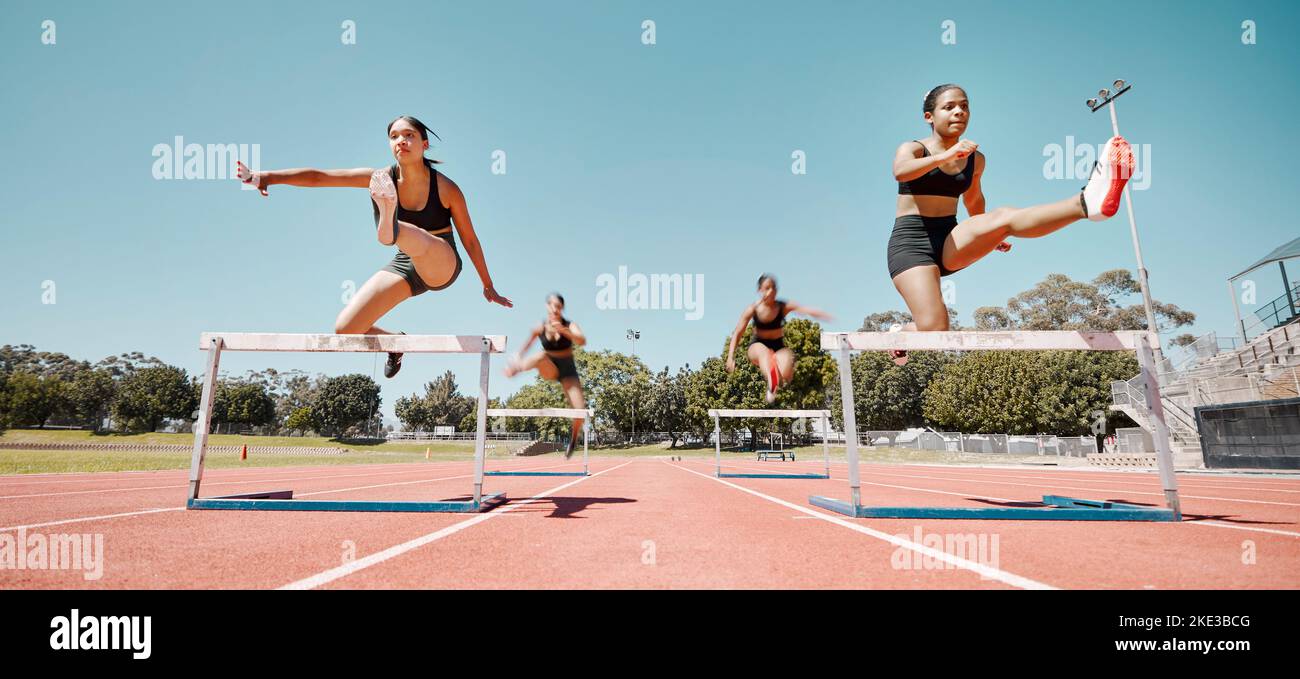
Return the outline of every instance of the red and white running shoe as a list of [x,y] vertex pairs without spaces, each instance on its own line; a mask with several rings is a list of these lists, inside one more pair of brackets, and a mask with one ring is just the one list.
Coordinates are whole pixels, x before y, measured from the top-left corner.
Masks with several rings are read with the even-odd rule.
[[1135,165],[1132,150],[1129,144],[1123,137],[1115,136],[1108,140],[1082,194],[1084,206],[1088,219],[1094,221],[1103,221],[1113,216],[1118,210],[1126,183],[1132,177]]

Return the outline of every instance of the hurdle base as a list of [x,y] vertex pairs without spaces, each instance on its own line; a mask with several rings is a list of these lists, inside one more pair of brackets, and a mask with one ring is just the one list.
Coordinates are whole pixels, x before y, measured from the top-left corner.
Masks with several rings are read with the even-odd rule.
[[808,501],[812,505],[854,518],[948,519],[1005,520],[1053,520],[1177,522],[1182,517],[1171,509],[1148,507],[1117,502],[1096,501],[1048,495],[1043,497],[1044,507],[884,507],[855,506],[849,502],[818,496],[811,496]]
[[830,478],[827,474],[773,473],[718,473],[717,478],[763,478],[786,479],[828,479]]
[[555,476],[572,476],[583,477],[591,475],[586,471],[566,472],[553,472],[531,471],[485,471],[484,476],[544,476],[548,477]]
[[292,491],[275,491],[270,493],[256,493],[208,498],[188,499],[186,509],[211,510],[273,510],[298,511],[395,512],[471,513],[485,511],[506,501],[505,492],[485,496],[479,501],[378,501],[312,500],[292,499]]

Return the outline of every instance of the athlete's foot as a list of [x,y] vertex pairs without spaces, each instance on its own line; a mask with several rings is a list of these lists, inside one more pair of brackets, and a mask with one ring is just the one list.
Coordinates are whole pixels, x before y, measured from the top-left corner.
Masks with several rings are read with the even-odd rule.
[[1107,142],[1088,182],[1081,195],[1081,200],[1086,217],[1093,221],[1101,221],[1112,217],[1118,210],[1125,185],[1132,176],[1135,165],[1131,147],[1125,139],[1116,135]]
[[520,372],[521,372],[521,365],[519,359],[512,358],[507,361],[504,373],[506,377],[511,378]]
[[[392,352],[387,354],[387,360],[384,371],[385,378],[392,378],[398,373],[401,367],[403,354],[401,353]],[[402,332],[398,334],[406,335]]]
[[779,374],[774,364],[770,370],[767,382],[768,382],[768,388],[765,395],[765,399],[768,404],[773,403],[776,399],[776,392],[779,387]]
[[[894,363],[899,366],[905,365],[908,361],[908,355],[906,350],[895,349],[889,351],[890,356]],[[893,333],[902,331],[903,326],[900,324],[893,324],[890,328],[889,332]]]
[[566,460],[570,459],[574,452],[576,441],[576,437],[571,436],[564,456]]
[[389,246],[396,244],[398,232],[396,217],[396,209],[398,201],[397,191],[386,169],[381,169],[372,174],[370,185],[371,196],[379,208],[379,218],[377,228],[377,235],[380,243]]

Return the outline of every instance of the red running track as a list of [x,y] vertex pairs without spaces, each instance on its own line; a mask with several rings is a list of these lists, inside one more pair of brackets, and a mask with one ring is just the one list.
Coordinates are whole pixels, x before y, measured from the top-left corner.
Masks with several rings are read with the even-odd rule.
[[[0,535],[102,534],[104,567],[96,580],[83,571],[0,568],[0,588],[1265,588],[1300,588],[1300,476],[1179,474],[1185,520],[1180,523],[851,519],[807,505],[809,494],[847,498],[847,467],[833,463],[831,480],[717,479],[711,459],[594,458],[591,477],[487,477],[487,491],[506,491],[511,502],[483,514],[185,511],[185,471],[0,476]],[[1050,468],[863,465],[864,504],[916,506],[989,506],[989,502],[1034,501],[1046,493],[1156,505],[1163,501],[1156,474]],[[428,462],[397,465],[315,466],[208,470],[203,495],[292,488],[298,498],[382,500],[464,498],[473,483],[470,462]],[[822,461],[760,462],[730,460],[728,471],[820,471]],[[494,467],[555,471],[581,468],[555,457],[496,463]]]

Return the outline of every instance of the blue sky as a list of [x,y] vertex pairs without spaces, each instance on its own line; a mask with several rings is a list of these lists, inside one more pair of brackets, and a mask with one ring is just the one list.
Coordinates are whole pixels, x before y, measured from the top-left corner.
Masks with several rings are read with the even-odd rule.
[[[409,300],[381,323],[411,333],[508,334],[514,346],[542,315],[545,293],[560,290],[597,349],[629,350],[625,329],[641,330],[636,353],[655,369],[695,364],[717,353],[764,270],[777,273],[783,296],[826,309],[837,317],[827,329],[854,329],[870,312],[904,308],[888,279],[884,258],[897,193],[889,166],[898,143],[929,134],[919,115],[922,94],[942,81],[964,84],[973,103],[969,135],[989,158],[983,186],[989,207],[1050,202],[1078,191],[1082,178],[1044,178],[1044,151],[1054,145],[1102,143],[1111,134],[1107,115],[1089,113],[1082,101],[1119,76],[1136,86],[1117,103],[1122,133],[1150,155],[1150,185],[1132,194],[1153,294],[1198,314],[1193,333],[1233,330],[1225,279],[1300,231],[1283,198],[1294,193],[1288,144],[1297,103],[1298,43],[1285,37],[1300,17],[1295,3],[810,2],[595,2],[395,3],[330,2],[112,3],[8,1],[0,25],[0,139],[8,160],[0,170],[0,343],[28,343],[90,361],[137,349],[197,373],[200,331],[329,332],[348,280],[358,286],[394,254],[374,241],[370,204],[364,190],[273,187],[269,199],[239,189],[231,179],[154,179],[156,144],[257,144],[262,168],[384,166],[391,162],[383,129],[396,114],[416,114],[443,136],[429,154],[463,188],[497,288],[517,303],[513,311],[485,303],[470,262],[453,288]],[[981,305],[999,304],[1055,271],[1084,281],[1109,268],[1136,268],[1126,219],[1081,223],[1040,240],[1019,240],[954,278],[962,322]],[[631,272],[703,275],[703,315],[690,321],[685,310],[597,309],[598,276]],[[373,373],[373,355],[229,354],[222,366],[235,375],[250,367]],[[384,383],[384,409],[443,369],[453,369],[464,388],[476,379],[475,357],[411,357],[398,379]],[[1275,272],[1258,276],[1260,303],[1281,292]],[[507,395],[531,377],[507,380],[494,370],[492,394]],[[1244,20],[1257,24],[1257,45],[1242,44]],[[356,22],[356,45],[342,44],[343,21]],[[940,44],[946,19],[955,22],[957,44]],[[806,153],[807,174],[790,172],[794,151]],[[642,44],[644,20],[655,22],[655,45]],[[491,172],[496,150],[506,152],[506,174]],[[41,44],[46,19],[54,21],[56,44]],[[47,304],[45,281],[54,281],[55,304]]]

